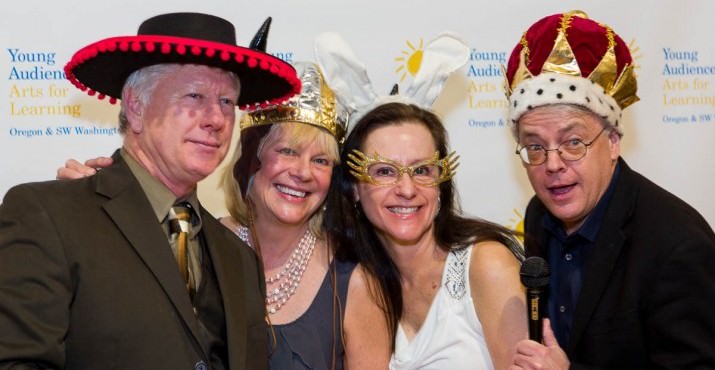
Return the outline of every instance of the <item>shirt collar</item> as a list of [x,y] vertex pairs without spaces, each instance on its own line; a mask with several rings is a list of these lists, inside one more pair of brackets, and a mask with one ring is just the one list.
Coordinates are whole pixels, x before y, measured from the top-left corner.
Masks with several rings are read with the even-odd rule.
[[549,211],[545,214],[542,222],[542,226],[561,242],[580,236],[590,242],[594,242],[599,231],[603,220],[605,216],[606,210],[615,191],[616,184],[618,181],[620,170],[620,165],[617,161],[613,175],[606,191],[598,202],[596,206],[587,217],[584,223],[571,235],[567,235],[561,221],[554,216]]
[[199,204],[197,195],[195,190],[181,199],[177,199],[173,193],[168,188],[152,175],[136,160],[125,149],[121,147],[120,154],[127,164],[130,170],[137,180],[150,203],[157,219],[160,224],[164,220],[168,213],[170,208],[176,203],[183,202],[188,202],[194,210],[193,214],[196,220],[192,219],[192,226],[200,225]]

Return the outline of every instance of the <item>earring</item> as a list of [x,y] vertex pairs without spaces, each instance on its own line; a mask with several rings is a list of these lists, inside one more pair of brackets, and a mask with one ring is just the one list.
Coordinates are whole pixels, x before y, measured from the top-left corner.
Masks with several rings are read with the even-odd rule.
[[355,214],[359,217],[361,213],[361,206],[359,201],[357,201],[353,203],[354,208],[355,212]]

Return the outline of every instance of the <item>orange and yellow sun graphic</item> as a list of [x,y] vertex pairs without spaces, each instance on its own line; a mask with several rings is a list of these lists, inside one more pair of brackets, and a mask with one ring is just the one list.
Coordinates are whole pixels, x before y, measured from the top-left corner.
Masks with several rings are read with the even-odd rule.
[[[505,226],[515,231],[521,235],[523,235],[524,229],[524,219],[522,214],[515,208],[513,211],[515,215],[515,218],[509,218],[510,224]],[[523,237],[519,236],[520,241],[523,243]]]
[[424,45],[422,37],[419,40],[418,48],[407,39],[406,44],[409,49],[401,51],[402,56],[396,57],[395,61],[399,64],[395,72],[395,73],[400,75],[400,82],[404,82],[405,79],[408,73],[412,76],[416,74],[420,67],[423,55],[423,47]]

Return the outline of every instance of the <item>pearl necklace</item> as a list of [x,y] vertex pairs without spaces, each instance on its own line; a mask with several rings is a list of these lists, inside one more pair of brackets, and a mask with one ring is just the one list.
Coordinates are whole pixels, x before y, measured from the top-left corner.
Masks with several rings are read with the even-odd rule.
[[[269,314],[274,314],[283,307],[295,292],[298,287],[316,244],[317,238],[307,229],[298,244],[294,249],[287,261],[277,274],[266,278],[266,288],[267,292],[266,303],[266,307]],[[237,229],[237,234],[241,240],[251,246],[249,235],[249,228],[240,225]]]

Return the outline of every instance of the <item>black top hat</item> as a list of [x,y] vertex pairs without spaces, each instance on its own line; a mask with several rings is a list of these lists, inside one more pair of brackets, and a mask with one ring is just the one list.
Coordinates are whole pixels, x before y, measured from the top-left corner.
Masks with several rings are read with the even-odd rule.
[[293,67],[280,59],[265,53],[266,37],[270,22],[269,17],[253,40],[251,48],[237,46],[234,26],[227,20],[211,15],[196,13],[170,13],[156,16],[146,20],[140,25],[137,36],[127,36],[108,38],[89,45],[79,50],[65,66],[65,73],[69,81],[82,90],[101,99],[108,95],[112,103],[121,98],[121,91],[126,80],[131,73],[141,68],[156,64],[167,63],[196,64],[216,67],[236,73],[242,83],[238,106],[242,109],[257,105],[278,104],[300,91],[301,85]]

